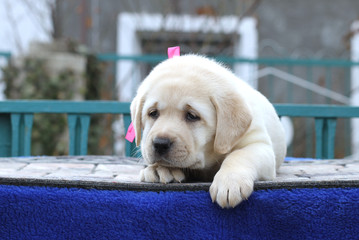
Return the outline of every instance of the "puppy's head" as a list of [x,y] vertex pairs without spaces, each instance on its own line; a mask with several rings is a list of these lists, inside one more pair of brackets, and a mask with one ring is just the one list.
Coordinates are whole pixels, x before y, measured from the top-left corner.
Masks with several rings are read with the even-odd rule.
[[170,59],[158,65],[142,83],[131,105],[131,112],[136,134],[136,144],[141,146],[142,155],[149,164],[157,163],[164,166],[197,169],[208,168],[220,161],[223,156],[231,151],[233,147],[248,128],[251,122],[251,114],[246,104],[240,95],[235,84],[236,77],[226,69],[215,62],[199,56],[188,55]]

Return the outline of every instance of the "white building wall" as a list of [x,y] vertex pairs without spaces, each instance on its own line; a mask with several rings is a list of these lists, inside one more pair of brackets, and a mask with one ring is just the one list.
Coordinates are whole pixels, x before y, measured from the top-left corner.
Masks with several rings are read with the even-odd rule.
[[[231,34],[238,34],[238,41],[235,46],[234,57],[257,58],[258,44],[257,22],[256,18],[248,17],[241,20],[236,16],[225,16],[216,18],[206,16],[172,15],[163,16],[162,14],[143,14],[121,13],[118,17],[117,55],[141,55],[141,48],[137,35],[137,31],[165,31],[190,32],[207,32]],[[134,62],[128,61],[119,61],[117,64],[117,84],[119,101],[131,101],[139,84],[142,80],[138,70]],[[254,64],[234,64],[234,73],[254,87],[257,87],[257,74],[256,76],[257,66]]]

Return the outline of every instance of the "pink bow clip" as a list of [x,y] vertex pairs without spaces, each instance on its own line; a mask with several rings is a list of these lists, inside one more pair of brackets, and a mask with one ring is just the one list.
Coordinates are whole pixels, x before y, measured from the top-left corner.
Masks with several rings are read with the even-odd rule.
[[135,132],[132,121],[130,125],[129,124],[128,130],[126,134],[125,139],[132,143],[134,141],[135,137]]
[[168,48],[168,58],[172,58],[176,56],[180,56],[180,47],[178,46],[174,46],[176,47],[172,47]]

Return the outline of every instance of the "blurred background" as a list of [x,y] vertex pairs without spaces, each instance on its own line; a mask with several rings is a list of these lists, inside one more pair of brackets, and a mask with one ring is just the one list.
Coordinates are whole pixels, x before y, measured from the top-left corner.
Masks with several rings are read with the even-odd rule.
[[[0,100],[11,99],[105,100],[131,101],[139,84],[155,65],[166,58],[167,47],[181,46],[181,54],[193,53],[206,55],[224,63],[240,77],[269,98],[271,103],[359,105],[359,1],[355,0],[300,0],[223,0],[219,1],[209,0],[46,0],[0,0]],[[66,123],[66,117],[37,114],[35,118],[32,139],[32,155],[62,155],[68,153]],[[123,154],[123,130],[120,117],[111,115],[100,115],[91,119],[88,154]],[[284,118],[288,140],[288,155],[296,157],[315,157],[315,142],[314,119]],[[357,121],[340,119],[337,128],[335,158],[341,158],[356,154],[359,148],[359,129]]]

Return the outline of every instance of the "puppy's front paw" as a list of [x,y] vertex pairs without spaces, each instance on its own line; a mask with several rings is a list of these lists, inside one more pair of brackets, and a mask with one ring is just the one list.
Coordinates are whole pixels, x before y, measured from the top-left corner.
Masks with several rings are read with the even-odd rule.
[[153,182],[151,183],[158,182],[164,183],[177,182],[181,182],[185,180],[185,175],[181,169],[177,168],[169,168],[157,165],[158,164],[154,164],[147,167],[140,172],[140,180],[143,182]]
[[237,173],[235,172],[229,173],[220,170],[215,176],[210,188],[210,194],[213,202],[217,202],[222,208],[226,208],[233,207],[237,206],[242,200],[246,200],[250,196],[253,191],[254,180],[250,175]]

